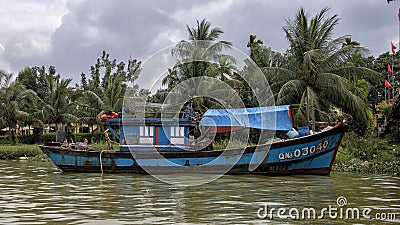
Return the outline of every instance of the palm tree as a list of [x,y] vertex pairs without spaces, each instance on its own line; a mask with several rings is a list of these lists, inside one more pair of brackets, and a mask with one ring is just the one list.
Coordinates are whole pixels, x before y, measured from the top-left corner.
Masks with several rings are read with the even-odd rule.
[[[187,25],[186,27],[189,34],[189,40],[196,41],[202,40],[213,41],[217,40],[223,32],[220,28],[216,27],[211,29],[211,22],[207,21],[203,19],[199,22],[197,19],[197,26],[196,28],[192,27],[192,28]],[[233,45],[229,42],[225,41],[219,41],[227,45]]]
[[347,37],[346,39],[345,37],[345,42],[343,43],[342,44],[343,47],[348,46],[352,46],[350,45],[356,46],[360,46],[360,43],[356,41],[353,41],[351,37]]
[[[211,29],[211,23],[203,18],[202,22],[197,20],[197,27],[189,27],[187,24],[187,30],[189,34],[189,41],[183,40],[172,50],[172,56],[176,58],[178,61],[174,69],[178,69],[179,74],[171,74],[183,78],[178,80],[184,80],[190,77],[203,76],[211,61],[220,61],[222,57],[228,58],[229,56],[221,54],[222,50],[231,47],[232,43],[223,40],[217,41],[217,40],[223,32],[220,28],[216,27]],[[168,83],[168,77],[166,77],[165,82],[163,79],[163,84]],[[234,62],[234,58],[230,57],[230,61]]]
[[[133,82],[137,79],[141,69],[141,62],[135,59],[129,59],[127,65],[123,62],[117,63],[116,59],[110,59],[109,55],[103,50],[102,56],[98,59],[96,64],[91,67],[91,79],[86,80],[86,74],[81,74],[81,86],[77,87],[82,93],[82,100],[79,104],[79,112],[80,110],[79,122],[91,125],[100,125],[100,117],[106,110],[110,110],[121,113],[125,95],[127,91],[135,91],[139,92],[139,88],[137,84],[130,88],[128,88],[128,82]],[[100,73],[104,70],[104,74]]]
[[296,111],[296,117],[304,122],[309,122],[311,115],[313,130],[316,116],[323,117],[323,113],[318,112],[329,112],[333,106],[338,107],[362,121],[367,121],[367,116],[368,106],[365,100],[359,92],[349,80],[345,78],[349,73],[354,77],[362,77],[370,81],[379,80],[379,73],[365,68],[351,66],[347,66],[345,63],[348,58],[357,51],[366,51],[366,49],[352,44],[341,46],[349,36],[342,36],[332,40],[333,29],[337,25],[339,20],[337,14],[327,18],[326,15],[329,9],[324,7],[311,21],[302,7],[298,12],[294,20],[286,19],[286,24],[283,28],[290,45],[288,52],[290,64],[284,67],[268,67],[263,69],[270,83],[272,83],[271,88],[276,91],[276,104],[300,104]]
[[100,118],[101,114],[106,110],[112,110],[117,112],[121,111],[126,87],[125,86],[125,78],[120,75],[116,77],[111,81],[109,81],[105,87],[99,87],[98,94],[90,90],[84,91],[83,95],[86,101],[86,102],[90,102],[91,110],[97,113],[96,117]]
[[250,50],[250,58],[259,66],[261,66],[259,61],[258,58],[260,54],[260,50],[261,52],[263,48],[262,49],[263,42],[262,40],[256,39],[256,35],[250,35],[250,38],[248,44],[247,42],[247,46]]
[[[171,90],[178,84],[191,78],[201,77],[205,76],[219,79],[225,82],[228,80],[235,69],[235,59],[231,56],[221,53],[225,49],[231,48],[232,43],[225,41],[217,40],[223,32],[219,27],[211,28],[211,23],[204,19],[200,21],[197,20],[197,27],[189,27],[187,24],[187,30],[189,34],[189,41],[183,40],[172,50],[172,55],[177,61],[174,67],[169,69],[166,77],[162,81],[163,85],[167,85],[167,91]],[[209,99],[201,97],[196,97],[193,101],[194,105],[199,109],[204,110],[216,103]],[[202,82],[209,82],[209,79],[203,79]]]
[[11,82],[12,73],[11,75],[2,70],[0,70],[0,84],[1,82],[0,91],[0,97],[2,101],[0,105],[0,119],[7,125],[9,141],[11,145],[16,145],[16,134],[15,129],[18,122],[25,119],[29,117],[29,113],[28,113],[23,110],[27,105],[31,105],[35,98],[36,94],[31,90],[26,90],[22,84],[17,81]]
[[77,118],[72,112],[77,103],[78,95],[75,94],[70,86],[72,79],[62,79],[59,74],[58,76],[47,75],[45,78],[46,83],[44,88],[45,90],[45,96],[39,101],[42,105],[42,111],[44,119],[47,123],[55,123],[57,127],[57,131],[61,130],[63,125],[68,123],[75,122]]

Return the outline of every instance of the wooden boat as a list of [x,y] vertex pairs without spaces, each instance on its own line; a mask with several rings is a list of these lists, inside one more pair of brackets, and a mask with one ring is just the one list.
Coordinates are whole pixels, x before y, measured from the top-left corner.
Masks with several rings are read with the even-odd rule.
[[[275,175],[298,174],[309,174],[328,175],[331,171],[340,143],[351,122],[351,117],[338,123],[334,126],[319,132],[285,140],[267,142],[260,145],[221,150],[195,149],[190,146],[189,133],[190,128],[195,124],[188,115],[184,118],[175,119],[145,118],[129,118],[123,119],[119,118],[105,119],[102,123],[121,141],[120,150],[99,151],[87,149],[74,149],[69,146],[63,146],[59,143],[48,143],[40,147],[61,170],[67,172],[90,172],[123,173],[173,173],[177,171],[209,173],[217,173],[226,168],[226,174],[256,174]],[[231,129],[235,130],[245,126],[235,117],[236,124],[232,124],[233,120],[226,116],[233,113],[228,110],[226,114],[215,111],[210,113],[208,117],[221,122],[213,127],[214,133],[219,130],[226,131],[227,127],[226,121],[230,122]],[[272,108],[278,122],[273,126],[283,130],[290,129],[293,122],[289,106],[284,106],[281,111],[276,111],[277,107]],[[259,108],[256,113],[248,116],[255,126],[260,126]],[[269,129],[270,120],[262,128]],[[122,127],[119,134],[114,130]],[[203,116],[204,125],[208,125]],[[266,111],[271,112],[270,108]]]

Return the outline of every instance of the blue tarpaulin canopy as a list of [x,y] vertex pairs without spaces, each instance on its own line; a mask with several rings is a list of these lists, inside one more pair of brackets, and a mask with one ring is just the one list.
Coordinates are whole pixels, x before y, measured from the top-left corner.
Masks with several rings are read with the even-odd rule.
[[217,109],[207,110],[205,114],[204,114],[200,123],[200,126],[212,127],[214,131],[218,133],[222,132],[226,132],[232,130],[236,130],[242,128],[252,128],[270,130],[278,130],[287,131],[293,129],[293,122],[289,105],[284,105],[280,106],[276,106],[260,107],[250,108],[228,109]]

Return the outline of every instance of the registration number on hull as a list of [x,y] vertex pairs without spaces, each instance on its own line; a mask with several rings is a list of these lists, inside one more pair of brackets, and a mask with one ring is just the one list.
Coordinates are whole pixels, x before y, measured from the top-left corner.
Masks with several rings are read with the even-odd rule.
[[280,160],[296,158],[298,158],[302,156],[307,156],[316,152],[324,150],[328,148],[329,144],[328,140],[323,140],[325,141],[321,141],[318,145],[314,145],[296,149],[295,151],[291,151],[284,153],[280,153],[278,156]]

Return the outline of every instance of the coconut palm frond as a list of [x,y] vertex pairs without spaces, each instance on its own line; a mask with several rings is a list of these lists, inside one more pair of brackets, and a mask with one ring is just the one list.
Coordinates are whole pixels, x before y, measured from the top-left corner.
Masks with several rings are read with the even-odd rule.
[[373,70],[368,68],[362,67],[347,66],[345,67],[334,68],[330,70],[327,70],[331,73],[337,74],[347,79],[353,83],[361,79],[364,79],[369,82],[373,84],[381,84],[383,77],[384,79],[384,75]]
[[285,68],[277,67],[264,67],[266,68],[261,68],[262,71],[270,84],[273,84],[280,81],[286,81],[294,79],[298,79],[299,75],[299,74],[291,70]]
[[290,104],[294,102],[299,102],[304,92],[306,87],[305,83],[300,80],[291,80],[287,82],[281,87],[277,97],[276,104],[279,105],[286,104]]
[[20,110],[15,110],[14,112],[15,118],[17,118],[19,120],[25,120],[29,118],[30,117],[30,113]]
[[321,71],[319,62],[322,61],[324,55],[324,51],[320,49],[312,49],[314,50],[310,50],[304,53],[303,63],[302,63],[304,71],[304,75],[308,76],[312,73],[316,74]]
[[[364,121],[367,119],[366,114],[368,108],[368,104],[366,102],[361,96],[360,92],[349,82],[344,78],[334,74],[323,74],[317,83],[321,90],[325,90],[330,89],[335,91],[320,91],[319,94],[322,98],[336,106],[343,109],[346,112]],[[331,81],[328,83],[327,81]]]

